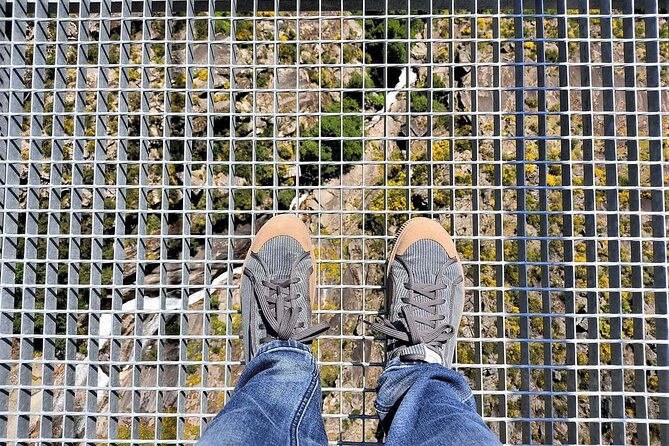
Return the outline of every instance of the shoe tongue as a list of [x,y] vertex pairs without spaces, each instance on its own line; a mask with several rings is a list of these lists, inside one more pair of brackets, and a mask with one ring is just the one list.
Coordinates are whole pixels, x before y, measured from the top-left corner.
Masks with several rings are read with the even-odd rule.
[[400,361],[404,362],[413,361],[421,361],[429,363],[434,363],[443,364],[443,360],[440,354],[426,344],[419,344],[410,346],[400,349],[399,355]]
[[[442,268],[449,260],[448,256],[443,247],[433,240],[425,239],[416,242],[409,247],[401,257],[403,262],[407,266],[408,279],[415,284],[430,285],[442,284]],[[423,295],[416,291],[408,291],[408,295],[417,302],[423,304],[432,300],[432,298]],[[428,319],[434,315],[422,309],[414,307],[412,310],[416,319]],[[441,289],[437,289],[434,293],[428,293],[434,298],[447,298],[445,290]],[[421,330],[432,330],[434,327],[421,322],[415,322]]]
[[410,246],[401,256],[404,262],[409,268],[413,281],[419,283],[434,284],[444,264],[448,262],[449,258],[443,247],[438,243],[433,240],[425,239],[416,242]]
[[278,236],[267,241],[259,254],[266,268],[266,272],[269,280],[287,280],[291,275],[293,266],[304,252],[298,241],[286,236]]

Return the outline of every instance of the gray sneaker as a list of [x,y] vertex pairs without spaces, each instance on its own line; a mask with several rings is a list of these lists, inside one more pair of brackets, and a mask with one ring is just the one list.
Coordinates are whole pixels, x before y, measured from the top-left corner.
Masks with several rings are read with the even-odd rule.
[[445,229],[436,221],[425,218],[415,218],[408,221],[400,230],[388,262],[386,289],[388,316],[379,323],[372,323],[372,328],[388,337],[389,360],[398,357],[403,361],[422,361],[439,363],[451,368],[456,342],[456,338],[463,310],[464,300],[463,271],[454,244]]
[[308,343],[315,337],[329,329],[329,323],[322,322],[314,326],[311,325],[311,301],[316,295],[316,276],[314,272],[314,253],[309,231],[301,220],[292,215],[280,215],[272,218],[259,230],[249,250],[244,264],[241,287],[241,299],[245,358],[248,362],[253,358],[260,345],[275,340],[293,340]]

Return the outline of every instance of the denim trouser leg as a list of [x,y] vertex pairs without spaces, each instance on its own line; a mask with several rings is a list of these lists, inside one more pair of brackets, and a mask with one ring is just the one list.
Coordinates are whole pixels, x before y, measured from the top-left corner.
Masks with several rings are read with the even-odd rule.
[[236,386],[233,396],[223,409],[212,421],[197,444],[203,446],[226,445],[321,445],[328,443],[322,418],[322,400],[319,373],[313,356],[306,345],[292,341],[274,341],[262,346],[254,358],[246,366]]
[[401,445],[498,445],[499,441],[488,428],[476,411],[472,392],[465,380],[459,373],[438,364],[418,363],[402,363],[396,358],[390,362],[381,376],[377,385],[378,394],[376,407],[387,434],[386,445],[390,446]]

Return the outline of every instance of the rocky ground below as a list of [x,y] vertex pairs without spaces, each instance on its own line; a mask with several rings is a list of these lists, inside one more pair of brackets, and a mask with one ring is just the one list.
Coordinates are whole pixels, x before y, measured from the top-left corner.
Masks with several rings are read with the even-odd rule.
[[[575,189],[584,186],[583,123],[579,113],[588,111],[580,88],[586,80],[592,85],[593,138],[603,136],[603,72],[599,64],[587,72],[578,63],[583,56],[569,44],[570,65],[564,73],[570,89],[568,111],[561,102],[560,72],[556,63],[536,70],[537,42],[525,41],[523,61],[517,61],[512,42],[502,42],[496,55],[490,45],[472,48],[471,28],[464,22],[455,27],[453,36],[444,35],[448,23],[435,22],[432,38],[452,41],[425,44],[426,27],[414,30],[405,65],[376,88],[349,87],[358,74],[365,78],[369,55],[358,42],[365,35],[361,22],[353,19],[311,21],[276,20],[263,16],[251,27],[215,31],[210,42],[183,44],[190,36],[186,28],[174,32],[168,53],[162,45],[141,44],[141,30],[129,37],[136,40],[125,67],[105,71],[110,93],[103,101],[113,114],[126,107],[126,118],[106,121],[108,138],[83,148],[81,155],[90,166],[100,156],[116,161],[122,153],[131,159],[125,175],[131,184],[144,177],[141,192],[119,196],[114,177],[94,184],[93,168],[83,170],[79,212],[96,206],[94,192],[102,195],[106,209],[117,209],[119,199],[132,211],[143,199],[146,215],[123,221],[130,240],[123,245],[122,293],[102,295],[98,332],[88,332],[90,313],[80,313],[76,319],[80,331],[91,338],[79,343],[74,365],[32,366],[32,382],[51,381],[54,412],[92,410],[101,413],[144,413],[142,436],[153,432],[156,409],[163,414],[163,432],[172,431],[170,413],[213,414],[222,408],[242,369],[238,286],[241,263],[253,234],[278,207],[276,188],[298,190],[289,202],[318,238],[319,293],[314,303],[316,318],[329,319],[332,329],[313,348],[322,366],[323,405],[328,435],[331,441],[377,441],[372,392],[384,358],[382,341],[374,340],[362,322],[363,315],[383,310],[383,258],[389,241],[410,210],[450,210],[443,222],[455,236],[463,260],[487,263],[467,270],[467,312],[498,312],[499,317],[466,317],[460,333],[464,338],[490,338],[495,341],[457,350],[463,372],[481,389],[516,389],[525,384],[520,365],[519,319],[510,315],[519,312],[516,215],[501,215],[517,209],[519,175],[527,191],[526,210],[539,212],[539,177],[547,176],[543,188],[562,185],[561,167],[569,163]],[[382,105],[361,101],[363,153],[332,178],[307,179],[296,142],[311,126],[323,124],[323,111],[346,100],[349,90],[382,96]],[[609,323],[595,326],[587,314],[591,291],[575,292],[577,340],[605,336]],[[544,164],[554,160],[555,169],[540,174],[538,136],[541,127],[547,135],[572,135],[572,158],[564,164],[559,143],[547,145]],[[522,416],[520,399],[511,396],[507,402],[487,398],[480,405],[488,416]],[[573,192],[573,234],[596,240],[577,211],[586,207],[585,193]],[[525,231],[528,255],[540,258],[542,225],[529,216]],[[585,341],[577,346],[578,364],[588,364],[591,356],[611,360],[611,345],[591,349]],[[594,248],[578,243],[575,262],[593,263],[592,250],[605,262],[606,247],[601,239]],[[626,85],[623,46],[614,46],[613,85]],[[185,438],[198,438],[200,420],[186,417],[178,426]],[[594,148],[596,185],[605,181],[603,147]],[[419,109],[416,93],[441,98],[442,109]],[[508,374],[470,366],[476,359],[492,365],[508,360]],[[529,266],[527,288],[542,287],[541,268]],[[100,84],[102,70],[88,67],[85,78],[91,90]],[[577,288],[592,288],[585,265],[574,274]],[[35,391],[30,398],[31,414],[40,412],[46,392]],[[564,235],[561,218],[550,221],[550,233],[556,242]],[[553,340],[566,339],[565,321],[551,324]],[[531,318],[531,337],[543,337],[545,328],[540,318]],[[86,416],[73,416],[75,437],[84,435]],[[545,200],[552,210],[561,211],[562,196],[558,191]],[[556,372],[553,389],[566,389],[567,372]],[[109,428],[107,415],[100,415],[95,428],[104,437]],[[529,312],[542,312],[542,296],[531,295]],[[552,273],[550,287],[564,288],[564,272]],[[566,360],[564,344],[555,343],[554,364]],[[565,299],[555,297],[550,312],[565,314]],[[531,413],[539,418],[546,413],[539,399],[532,399]],[[51,168],[45,160],[40,176],[43,186],[50,184]],[[271,183],[258,180],[264,162],[270,163]],[[607,269],[597,268],[598,286],[608,288]],[[119,137],[119,122],[126,124],[135,144]],[[132,435],[125,419],[117,425],[120,439]],[[589,56],[594,63],[602,60],[601,47],[594,43]],[[562,263],[565,254],[551,244],[550,259]],[[611,412],[611,396],[601,397],[603,418]],[[517,119],[524,119],[525,141],[517,142]],[[73,91],[61,95],[68,106],[82,99]],[[90,129],[68,117],[63,123],[85,133]],[[518,64],[523,62],[522,93],[517,95]],[[11,408],[22,398],[15,386],[9,393]],[[639,93],[637,110],[648,110],[647,95]],[[166,32],[150,28],[147,35],[161,42]],[[625,364],[638,359],[632,349],[622,351]],[[54,436],[60,436],[61,415],[53,415]],[[544,372],[532,378],[532,388],[542,389]],[[648,133],[648,120],[640,119],[636,130],[642,135]],[[510,426],[509,441],[521,441],[521,431]],[[640,169],[639,184],[649,184],[649,169]],[[606,200],[596,198],[593,211],[606,211]],[[561,129],[561,113],[569,113],[570,129]],[[643,358],[655,364],[657,354],[651,346]],[[557,439],[566,438],[566,425],[557,423]],[[532,358],[542,360],[545,350],[531,347]],[[653,301],[643,302],[645,314],[655,314]],[[611,388],[611,375],[601,376],[601,388]],[[578,410],[589,414],[588,401],[578,399]],[[12,367],[12,384],[19,383],[20,367]],[[46,186],[40,189],[40,199],[49,200],[51,191]],[[620,243],[623,257],[631,252],[631,242]],[[35,437],[41,427],[36,416],[30,421]],[[485,239],[503,238],[502,251]],[[486,288],[506,287],[501,305],[498,293]],[[549,41],[544,51],[548,56],[559,50]],[[25,184],[29,175],[27,163],[19,168]],[[669,91],[663,89],[660,103],[669,105]],[[658,406],[649,402],[649,417],[658,415]],[[638,71],[637,86],[645,86],[645,73]],[[257,187],[248,203],[241,192]],[[95,112],[97,101],[86,102],[86,112]],[[76,148],[69,142],[64,150],[71,159]],[[66,209],[72,205],[71,193],[60,204]],[[65,182],[72,181],[72,167],[62,175]],[[650,375],[647,386],[657,385],[657,374]],[[565,411],[566,404],[556,401],[554,411]],[[28,192],[23,187],[19,201],[25,205]],[[633,387],[635,377],[625,375],[625,383]],[[532,426],[534,437],[541,439],[540,427]],[[259,159],[268,140],[268,158]],[[542,105],[537,90],[546,86]],[[495,227],[497,217],[503,220],[501,232]],[[143,69],[131,64],[156,63]],[[53,107],[53,94],[44,102]],[[578,378],[587,383],[587,371]],[[260,197],[262,189],[275,190]]]

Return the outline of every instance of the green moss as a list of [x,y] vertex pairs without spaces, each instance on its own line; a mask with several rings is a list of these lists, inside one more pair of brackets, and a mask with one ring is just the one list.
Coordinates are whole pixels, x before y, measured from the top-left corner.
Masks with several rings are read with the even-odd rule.
[[579,351],[577,355],[577,364],[580,365],[589,365],[589,359],[587,353],[583,352],[585,351]]
[[457,345],[457,361],[462,364],[476,364],[475,357],[475,352],[474,345],[471,343],[459,342]]
[[[231,32],[231,23],[230,19],[215,19],[213,23],[214,25],[214,32],[217,34],[221,33],[226,36],[230,36]],[[223,12],[217,11],[215,13],[215,17],[224,17],[229,16],[229,12]]]
[[611,344],[607,343],[602,343],[599,345],[600,355],[600,364],[609,364],[611,363],[612,355],[612,351]]
[[[303,131],[302,136],[306,139],[300,140],[300,161],[335,161],[354,162],[362,159],[363,147],[363,141],[355,139],[340,140],[342,136],[346,138],[360,138],[362,134],[362,116],[352,114],[341,116],[342,109],[345,113],[360,112],[360,105],[354,98],[348,97],[341,103],[336,102],[327,107],[324,111],[331,114],[320,117],[320,135],[323,139],[319,141],[311,139],[319,136],[317,127],[312,127]],[[309,163],[302,166],[302,172],[305,184],[317,184],[339,175],[341,171],[345,172],[350,169],[350,165],[339,166],[335,165]]]
[[177,417],[175,416],[173,417],[163,417],[161,421],[162,434],[161,436],[163,440],[171,440],[177,438]]
[[186,383],[185,383],[187,387],[197,387],[201,382],[201,378],[200,374],[196,372],[196,373],[191,374],[186,377]]
[[295,197],[297,193],[292,189],[285,189],[278,191],[277,196],[279,203],[279,209],[289,209],[290,205]]
[[[393,165],[389,170],[387,184],[388,190],[378,190],[371,202],[369,208],[372,212],[365,215],[366,227],[367,231],[371,234],[381,234],[385,233],[386,217],[390,226],[399,227],[408,217],[405,213],[391,214],[385,214],[384,211],[404,211],[409,210],[409,203],[407,199],[407,192],[405,188],[407,175],[405,169],[397,165]],[[373,213],[375,211],[380,213]]]
[[284,43],[278,45],[278,49],[279,61],[284,64],[294,64],[297,59],[297,47],[295,43]]
[[339,376],[339,368],[335,366],[322,366],[320,370],[321,382],[321,387],[336,387],[336,381]]
[[382,110],[385,106],[385,102],[383,94],[375,93],[376,92],[365,93],[365,103],[367,107],[372,108],[376,110]]
[[278,145],[278,153],[279,157],[283,160],[292,160],[295,154],[294,152],[294,148],[293,143],[289,142],[285,142]]
[[473,260],[474,256],[473,243],[471,240],[462,240],[460,239],[456,241],[456,247],[460,258],[464,260]]
[[[141,422],[138,423],[139,431],[138,435],[140,440],[155,440],[155,429],[152,423]],[[123,440],[127,440],[131,439],[132,431],[130,424],[120,424],[118,427],[118,439]],[[122,443],[119,445],[126,445],[128,444]]]
[[520,401],[516,399],[512,399],[514,400],[509,400],[507,403],[507,415],[510,417],[520,417],[521,415],[521,408]]
[[224,320],[220,320],[222,316],[218,315],[214,315],[211,319],[210,326],[210,333],[215,336],[225,336],[227,333],[227,328]]
[[339,251],[340,250],[330,247],[315,248],[315,255],[318,260],[328,260],[328,262],[320,262],[319,265],[323,280],[327,283],[337,284],[341,283],[341,273],[340,264],[329,261],[336,260],[340,260]]
[[[365,21],[365,38],[371,40],[382,40],[386,39],[393,40],[399,40],[408,38],[408,29],[406,19],[369,19]],[[387,45],[387,51],[384,51],[384,43],[369,43],[367,47],[367,54],[371,57],[370,63],[384,63],[384,53],[387,53],[387,62],[391,64],[401,64],[406,63],[407,57],[406,44],[401,42],[392,42]],[[417,21],[415,28],[418,31],[419,25]]]
[[343,62],[346,64],[351,64],[356,62],[361,61],[363,56],[362,49],[356,45],[352,44],[344,44],[343,49]]
[[422,92],[412,91],[410,98],[411,108],[410,106],[411,112],[418,113],[423,113],[427,111],[428,101],[427,94]]
[[236,33],[235,35],[237,40],[242,41],[248,41],[253,40],[254,35],[253,32],[253,20],[241,20],[235,22],[236,27],[235,28]]
[[[242,316],[240,313],[236,313],[231,315],[232,323],[232,328],[236,333],[240,329],[242,322]],[[239,305],[234,305],[233,309],[239,312],[241,309]]]
[[506,350],[507,364],[516,365],[521,364],[521,346],[520,342],[512,342],[508,344]]

